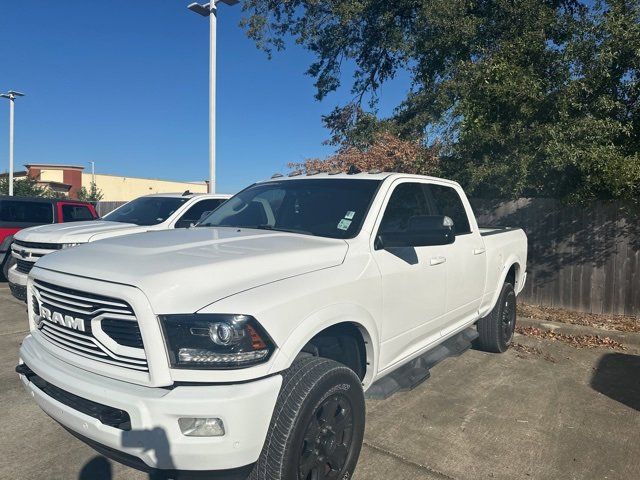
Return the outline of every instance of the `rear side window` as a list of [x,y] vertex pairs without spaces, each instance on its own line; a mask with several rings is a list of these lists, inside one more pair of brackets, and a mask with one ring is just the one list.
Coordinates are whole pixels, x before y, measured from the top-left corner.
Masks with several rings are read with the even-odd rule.
[[35,224],[42,224],[53,223],[53,209],[50,203],[33,202],[14,200],[0,200],[0,222]]
[[379,229],[382,232],[399,232],[406,231],[409,221],[412,217],[430,215],[429,207],[423,189],[423,185],[419,183],[402,183],[395,188],[388,203]]
[[448,216],[453,220],[455,228],[456,235],[466,234],[471,232],[469,220],[463,203],[457,191],[453,188],[441,185],[430,184],[425,186],[427,196],[436,209],[435,214]]
[[93,220],[94,218],[90,210],[87,206],[75,205],[62,205],[62,209],[63,219],[64,222],[72,222]]
[[187,228],[203,219],[203,215],[208,215],[218,207],[225,200],[221,199],[207,199],[198,202],[187,210],[187,212],[176,223],[175,228]]

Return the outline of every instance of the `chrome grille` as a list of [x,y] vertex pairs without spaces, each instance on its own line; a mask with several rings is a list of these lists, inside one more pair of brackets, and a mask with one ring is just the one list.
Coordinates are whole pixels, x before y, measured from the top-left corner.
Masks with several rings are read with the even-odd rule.
[[18,240],[14,240],[13,243],[14,245],[33,249],[48,250],[58,250],[62,248],[62,244],[49,243],[27,242]]
[[[39,316],[39,330],[48,341],[61,348],[91,359],[110,364],[141,371],[148,371],[148,367],[138,323],[133,309],[126,301],[65,288],[37,280],[33,282],[34,292],[33,306],[35,314]],[[117,346],[110,345],[100,334],[110,338]],[[93,331],[96,325],[101,332]]]

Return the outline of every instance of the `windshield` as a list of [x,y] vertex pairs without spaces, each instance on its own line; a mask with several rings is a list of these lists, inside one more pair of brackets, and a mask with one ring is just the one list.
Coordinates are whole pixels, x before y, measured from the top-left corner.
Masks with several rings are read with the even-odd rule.
[[303,180],[277,181],[253,185],[234,196],[201,222],[198,226],[219,226],[253,228],[300,233],[333,238],[352,238],[358,233],[379,184],[378,180],[307,179]]
[[181,206],[188,201],[188,198],[154,197],[141,197],[125,204],[119,208],[103,217],[103,220],[115,222],[128,223],[132,223],[141,226],[147,226],[160,224],[168,218]]

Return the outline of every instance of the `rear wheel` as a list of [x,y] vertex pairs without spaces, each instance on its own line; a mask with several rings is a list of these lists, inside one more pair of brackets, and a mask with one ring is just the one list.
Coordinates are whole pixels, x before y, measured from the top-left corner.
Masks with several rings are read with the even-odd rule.
[[320,357],[306,357],[298,360],[283,374],[283,382],[262,452],[249,478],[253,480],[339,480],[351,478],[358,459],[363,439],[365,419],[365,408],[363,390],[359,379],[353,371],[338,362]]
[[505,283],[502,288],[497,304],[488,315],[477,322],[477,328],[479,336],[475,344],[482,350],[497,353],[502,353],[508,350],[513,338],[516,324],[516,295],[513,286],[509,283]]

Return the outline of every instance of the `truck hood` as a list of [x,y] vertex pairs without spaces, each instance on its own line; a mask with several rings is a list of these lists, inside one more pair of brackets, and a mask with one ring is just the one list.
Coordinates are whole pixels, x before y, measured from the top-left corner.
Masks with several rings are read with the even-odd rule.
[[53,253],[42,258],[36,263],[38,267],[69,274],[129,285],[139,288],[148,298],[156,314],[182,313],[195,312],[216,301],[239,292],[283,279],[338,265],[344,260],[348,247],[346,241],[271,231],[231,228],[193,228],[187,229],[153,232],[105,240]]
[[51,224],[33,227],[20,231],[14,238],[21,241],[43,243],[84,243],[114,236],[126,235],[137,233],[146,232],[149,227],[139,226],[135,224],[106,221],[102,220],[55,224]]

